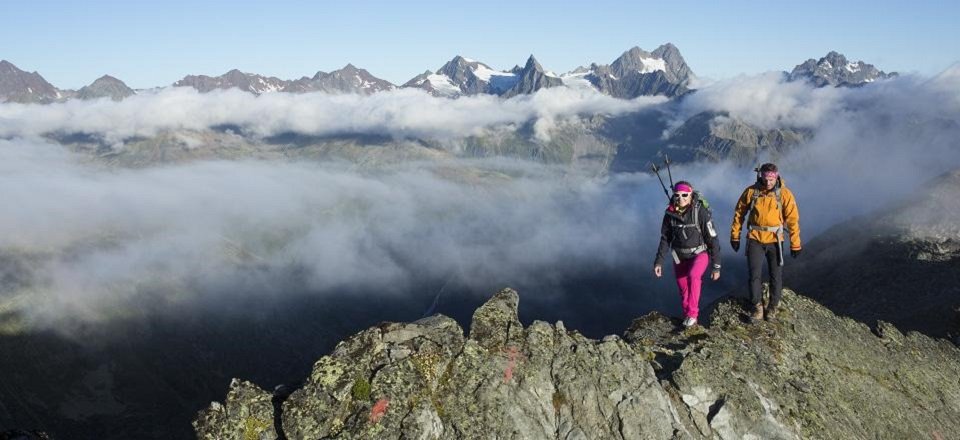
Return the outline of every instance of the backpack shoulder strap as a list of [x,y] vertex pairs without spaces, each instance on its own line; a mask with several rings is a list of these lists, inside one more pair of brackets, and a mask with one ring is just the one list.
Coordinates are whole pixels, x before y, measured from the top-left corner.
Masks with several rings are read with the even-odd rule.
[[781,225],[784,225],[784,220],[782,203],[781,194],[781,185],[778,180],[778,182],[775,188],[775,194],[777,206],[778,213],[780,220]]
[[699,216],[698,216],[701,205],[701,204],[698,199],[692,207],[693,209],[693,221],[698,231],[702,233],[700,229],[699,220]]
[[760,194],[759,186],[760,185],[756,184],[751,187],[752,191],[751,203],[749,208],[746,212],[743,219],[742,218],[742,223],[746,224],[749,219],[749,217],[755,209],[756,203],[758,199]]

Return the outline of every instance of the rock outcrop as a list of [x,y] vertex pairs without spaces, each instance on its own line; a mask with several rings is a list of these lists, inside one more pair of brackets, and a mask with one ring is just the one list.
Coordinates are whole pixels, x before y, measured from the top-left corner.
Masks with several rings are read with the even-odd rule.
[[270,394],[246,383],[234,380],[225,405],[214,403],[193,422],[200,438],[237,439],[372,438],[463,439],[486,438],[539,439],[589,439],[892,438],[957,438],[960,434],[960,350],[952,344],[914,333],[905,335],[883,322],[873,331],[863,324],[838,316],[811,300],[786,290],[779,321],[746,325],[738,300],[720,301],[712,315],[712,325],[677,332],[676,322],[655,313],[636,320],[623,337],[609,336],[596,341],[558,324],[536,321],[524,328],[517,316],[519,294],[506,288],[475,312],[468,338],[454,320],[438,315],[411,323],[384,323],[345,340],[315,364],[311,376],[271,416],[280,424],[269,424],[268,404]]

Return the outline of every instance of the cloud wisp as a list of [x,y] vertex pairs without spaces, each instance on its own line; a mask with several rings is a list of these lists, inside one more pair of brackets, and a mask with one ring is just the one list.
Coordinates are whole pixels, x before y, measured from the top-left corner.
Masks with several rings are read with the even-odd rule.
[[582,115],[627,113],[666,101],[664,97],[642,97],[629,101],[616,99],[593,91],[565,88],[544,89],[532,95],[524,95],[505,100],[489,95],[468,96],[453,100],[435,97],[417,89],[400,89],[367,96],[351,94],[334,95],[320,92],[303,94],[274,93],[257,96],[234,89],[200,93],[189,87],[169,87],[156,92],[144,93],[116,103],[106,98],[95,101],[74,100],[50,105],[0,104],[0,137],[23,137],[62,133],[81,133],[98,136],[111,145],[133,137],[150,137],[164,131],[201,130],[219,126],[238,126],[246,133],[262,137],[288,133],[318,136],[346,134],[370,134],[396,137],[444,140],[482,133],[492,127],[533,122],[537,137],[549,138],[549,130],[557,121]]

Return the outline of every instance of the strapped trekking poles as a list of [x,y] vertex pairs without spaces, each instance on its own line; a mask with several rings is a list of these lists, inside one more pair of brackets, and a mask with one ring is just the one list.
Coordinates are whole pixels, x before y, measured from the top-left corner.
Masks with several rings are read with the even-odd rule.
[[[668,201],[672,201],[670,193],[663,181],[661,176],[659,173],[660,169],[655,162],[652,166],[652,169],[656,174],[660,182]],[[675,186],[672,178],[672,173],[670,169],[670,161],[667,155],[664,155],[666,171],[667,169],[671,189]]]

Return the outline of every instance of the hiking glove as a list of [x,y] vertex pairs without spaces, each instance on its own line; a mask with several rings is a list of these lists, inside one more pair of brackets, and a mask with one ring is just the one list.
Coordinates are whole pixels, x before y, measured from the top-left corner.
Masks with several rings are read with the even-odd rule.
[[731,240],[730,242],[731,248],[735,251],[733,252],[738,252],[740,247],[740,241],[738,240]]
[[798,249],[796,250],[791,250],[791,257],[793,258],[797,258],[801,253],[802,249]]

